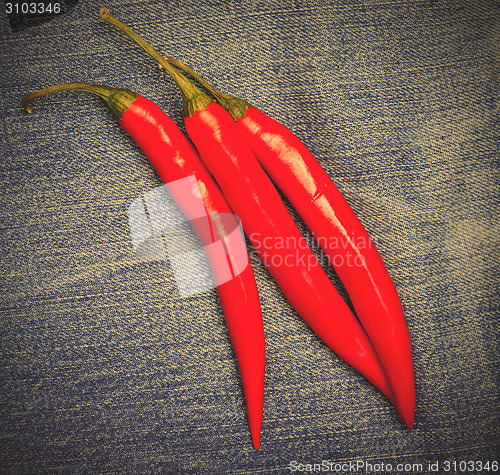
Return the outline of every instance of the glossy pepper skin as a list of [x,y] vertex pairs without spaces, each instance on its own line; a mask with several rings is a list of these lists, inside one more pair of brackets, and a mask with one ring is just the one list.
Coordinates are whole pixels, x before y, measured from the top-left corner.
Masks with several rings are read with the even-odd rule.
[[217,181],[230,205],[241,219],[243,228],[267,268],[291,304],[321,339],[345,361],[363,374],[388,397],[392,396],[379,361],[366,334],[314,256],[285,207],[276,189],[265,173],[234,123],[230,115],[213,101],[206,109],[198,110],[190,117],[185,118],[186,129],[206,165]]
[[[105,100],[120,124],[144,152],[164,183],[168,183],[188,177],[195,177],[198,186],[192,188],[193,200],[199,200],[200,196],[205,209],[207,218],[205,222],[198,219],[191,221],[202,242],[213,240],[224,236],[228,225],[237,225],[228,221],[232,212],[219,188],[200,158],[196,150],[179,128],[162,110],[149,100],[127,90],[80,83],[70,83],[39,91],[26,97],[22,104],[31,112],[29,102],[36,97],[61,90],[84,90],[98,94]],[[243,272],[217,287],[218,292],[232,344],[238,360],[247,406],[248,417],[254,449],[259,449],[263,409],[265,365],[265,347],[263,325],[259,296],[252,268],[247,256],[247,265]],[[179,201],[172,196],[181,210],[190,219],[191,208],[186,201]],[[210,261],[214,272],[219,262]],[[226,248],[228,256],[237,251]],[[230,247],[231,241],[225,240],[225,245]]]
[[[244,135],[262,166],[283,193],[290,201],[320,244],[346,289],[358,316],[373,343],[391,385],[400,413],[408,428],[413,428],[416,397],[410,335],[398,294],[380,255],[368,233],[329,176],[302,142],[287,128],[254,107],[249,107],[244,115],[236,120],[237,127]],[[347,265],[351,258],[352,265]]]
[[399,412],[408,428],[413,428],[415,409],[415,388],[411,341],[399,296],[379,253],[366,230],[329,176],[304,144],[291,131],[244,100],[222,93],[181,62],[173,58],[165,58],[172,64],[189,74],[210,91],[221,105],[228,110],[265,171],[298,212],[326,254],[346,289],[355,309],[375,348],[391,385]]
[[186,130],[198,150],[203,161],[216,180],[230,206],[242,221],[243,228],[264,263],[292,305],[324,342],[349,364],[359,371],[392,401],[393,395],[379,360],[366,333],[330,281],[307,245],[284,205],[276,189],[264,171],[228,112],[207,97],[174,68],[151,46],[124,24],[110,15],[108,10],[103,7],[100,11],[101,18],[124,32],[168,71],[182,92]]

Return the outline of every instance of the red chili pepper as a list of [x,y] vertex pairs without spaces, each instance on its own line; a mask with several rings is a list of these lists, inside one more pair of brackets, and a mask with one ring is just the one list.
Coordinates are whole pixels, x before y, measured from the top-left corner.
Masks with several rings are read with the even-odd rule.
[[284,195],[288,198],[317,240],[346,288],[357,314],[369,336],[381,361],[395,396],[397,406],[408,428],[412,428],[414,424],[415,400],[415,387],[410,336],[399,297],[380,255],[366,230],[329,176],[302,142],[288,129],[245,101],[222,93],[189,68],[173,58],[167,58],[169,62],[189,74],[208,90],[231,115],[264,169]]
[[230,206],[241,219],[244,230],[270,272],[292,305],[323,341],[348,363],[362,373],[389,398],[394,399],[381,365],[370,341],[365,332],[324,272],[287,211],[276,189],[262,168],[229,114],[194,86],[174,68],[167,63],[153,48],[124,24],[111,16],[106,8],[100,10],[101,18],[118,28],[145,50],[169,72],[181,90],[184,101],[184,113],[187,132],[198,149],[204,162],[220,186]]
[[[206,222],[199,219],[191,221],[202,242],[213,241],[226,235],[228,226],[232,229],[237,223],[227,221],[232,212],[218,186],[201,160],[194,147],[173,121],[152,102],[128,90],[83,83],[69,83],[42,89],[23,98],[23,105],[29,113],[32,109],[30,103],[33,99],[53,92],[79,90],[95,93],[104,99],[120,124],[144,152],[165,183],[169,183],[185,178],[194,176],[198,185],[191,190],[193,199],[199,202],[200,196],[207,216]],[[263,409],[265,362],[265,347],[263,325],[259,296],[252,268],[247,255],[243,235],[240,243],[225,239],[224,243],[230,264],[229,256],[235,253],[241,253],[241,245],[245,250],[246,266],[243,272],[217,287],[226,322],[239,365],[246,401],[250,430],[255,449],[259,449]],[[192,211],[189,202],[179,201],[173,196],[178,206],[189,218]],[[220,264],[209,255],[210,262],[215,273]]]

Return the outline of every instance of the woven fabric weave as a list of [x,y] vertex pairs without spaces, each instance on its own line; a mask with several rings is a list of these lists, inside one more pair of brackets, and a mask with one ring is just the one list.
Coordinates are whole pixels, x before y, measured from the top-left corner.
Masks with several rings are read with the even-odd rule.
[[[181,299],[169,261],[143,261],[133,252],[126,209],[136,199],[161,184],[147,160],[97,97],[83,93],[64,93],[37,100],[31,117],[21,107],[21,98],[29,92],[61,82],[80,81],[126,87],[154,101],[182,127],[181,98],[173,83],[136,45],[98,18],[101,2],[82,1],[47,23],[13,32],[4,11],[0,15],[1,94],[0,147],[1,350],[0,473],[72,473],[289,474],[297,465],[366,463],[337,473],[397,473],[397,464],[405,464],[398,473],[429,473],[429,462],[464,461],[493,462],[499,453],[499,283],[500,279],[499,142],[500,6],[491,0],[339,1],[302,0],[177,2],[112,0],[105,6],[163,53],[179,58],[224,91],[244,98],[291,129],[311,149],[373,237],[400,294],[413,343],[417,396],[415,429],[405,430],[384,396],[322,344],[290,306],[267,271],[252,259],[263,308],[267,353],[266,388],[261,450],[252,448],[240,378],[216,290]],[[328,275],[347,299],[333,270],[325,265]],[[392,464],[393,471],[370,468],[365,464]],[[307,236],[305,225],[286,202],[301,230]]]

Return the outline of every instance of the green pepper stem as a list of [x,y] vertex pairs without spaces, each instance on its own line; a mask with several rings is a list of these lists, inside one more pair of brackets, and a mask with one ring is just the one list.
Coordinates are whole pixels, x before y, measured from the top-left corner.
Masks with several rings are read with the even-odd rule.
[[121,120],[124,112],[128,109],[131,103],[137,99],[136,94],[127,89],[106,86],[79,82],[65,83],[48,87],[29,94],[22,99],[22,105],[28,113],[32,113],[33,109],[31,102],[38,98],[49,94],[66,91],[83,91],[93,93],[104,99],[115,117]]
[[176,67],[190,76],[194,79],[210,93],[222,107],[226,109],[230,113],[234,120],[244,116],[248,108],[253,107],[251,104],[244,100],[221,92],[206,80],[190,68],[177,59],[170,57],[165,57],[168,63]]
[[170,64],[176,67],[192,77],[194,79],[214,96],[221,105],[230,97],[217,89],[210,83],[186,65],[180,61],[172,57],[165,57],[164,59]]
[[131,39],[165,68],[177,85],[183,95],[184,109],[184,114],[190,117],[198,110],[207,108],[209,103],[212,102],[207,95],[193,85],[189,80],[173,67],[148,43],[144,40],[125,24],[111,16],[107,8],[101,7],[99,14],[102,19],[120,30]]

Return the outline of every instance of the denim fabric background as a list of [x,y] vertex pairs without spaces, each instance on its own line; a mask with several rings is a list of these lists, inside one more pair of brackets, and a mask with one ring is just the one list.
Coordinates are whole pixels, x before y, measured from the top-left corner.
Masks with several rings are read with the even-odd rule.
[[83,1],[50,22],[15,32],[2,11],[0,15],[1,100],[0,143],[1,348],[0,473],[131,473],[215,474],[290,473],[289,463],[368,461],[372,463],[422,463],[426,473],[428,460],[494,460],[499,450],[498,383],[499,265],[499,115],[500,5],[489,0],[381,1],[219,1],[204,2],[108,1],[108,9],[163,52],[180,58],[225,91],[245,98],[293,130],[307,144],[336,183],[375,240],[400,293],[413,343],[417,393],[416,424],[410,432],[402,427],[386,399],[323,344],[290,307],[267,272],[257,265],[255,271],[263,308],[267,350],[266,392],[261,450],[252,450],[238,370],[215,289],[187,299],[179,298],[169,262],[144,262],[133,253],[126,212],[132,201],[161,183],[149,164],[97,97],[83,93],[64,93],[37,100],[31,117],[20,108],[21,97],[34,90],[64,81],[85,81],[127,87],[155,101],[181,125],[180,97],[174,85],[136,45],[97,17],[101,2]]

